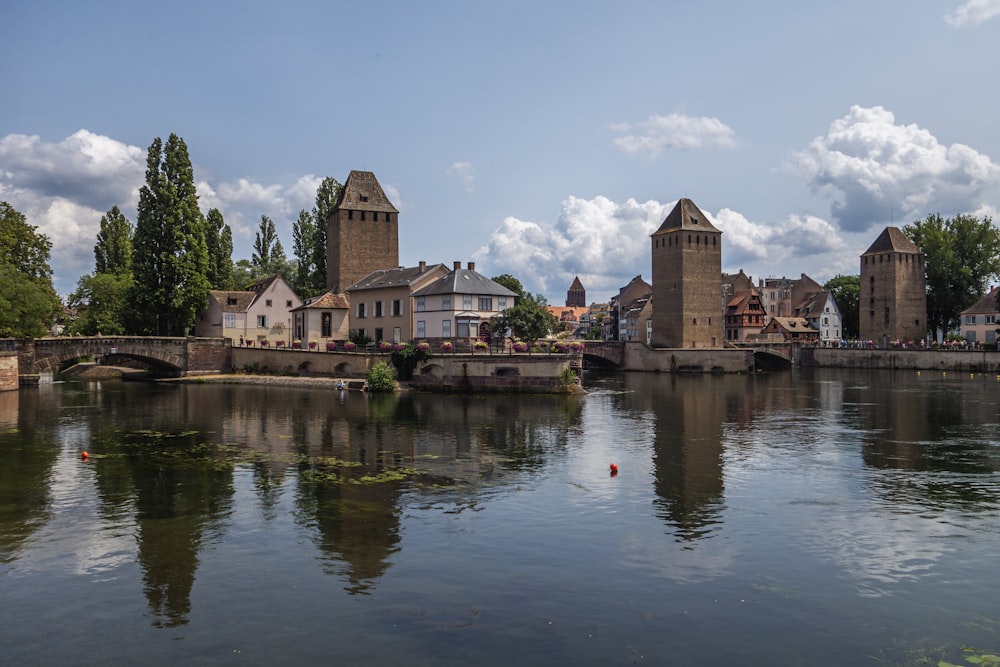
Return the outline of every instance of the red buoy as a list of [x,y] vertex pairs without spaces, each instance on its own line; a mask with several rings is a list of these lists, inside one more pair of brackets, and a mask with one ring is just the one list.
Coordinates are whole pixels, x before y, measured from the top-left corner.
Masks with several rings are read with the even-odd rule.
[[617,464],[611,462],[610,467],[610,473],[612,477],[613,477],[617,476],[618,472],[618,468]]
[[88,460],[89,456],[88,452],[87,451],[83,451],[81,455],[83,461],[84,459],[84,461]]

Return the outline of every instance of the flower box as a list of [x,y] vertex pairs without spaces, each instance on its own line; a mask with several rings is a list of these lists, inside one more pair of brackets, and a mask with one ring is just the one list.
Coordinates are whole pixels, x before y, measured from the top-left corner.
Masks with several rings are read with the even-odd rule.
[[528,346],[525,342],[518,341],[513,344],[513,348],[515,352],[525,352],[528,350]]
[[388,341],[382,341],[380,344],[380,350],[383,352],[387,352],[393,350],[393,344]]
[[279,340],[275,342],[275,347],[278,348],[283,348],[285,345],[285,341],[281,340]]
[[309,349],[314,350],[316,349],[318,345],[317,341],[310,341],[309,344]]
[[292,342],[292,348],[296,349],[300,349],[301,347],[301,342],[300,340],[296,340]]
[[426,342],[421,342],[417,344],[417,349],[422,352],[428,352],[430,349],[430,344]]
[[344,349],[349,352],[353,352],[356,348],[356,344],[354,342],[348,341],[344,343]]
[[336,343],[334,342],[327,342],[325,346],[327,351],[331,352],[336,350]]
[[449,341],[445,341],[441,343],[441,350],[445,352],[449,352],[454,351],[455,347],[453,343]]

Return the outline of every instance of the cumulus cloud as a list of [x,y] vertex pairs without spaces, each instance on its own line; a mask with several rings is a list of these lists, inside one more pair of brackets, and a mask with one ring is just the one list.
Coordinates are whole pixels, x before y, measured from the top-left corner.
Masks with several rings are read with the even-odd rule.
[[473,192],[475,177],[473,173],[473,168],[471,162],[455,162],[446,172],[447,175],[452,175],[456,176],[463,182],[465,191],[469,192]]
[[688,116],[674,113],[666,116],[653,115],[644,121],[636,123],[618,123],[612,127],[613,132],[628,133],[613,140],[614,144],[623,151],[630,154],[647,154],[651,157],[655,157],[665,150],[691,149],[716,146],[723,147],[732,147],[736,145],[735,132],[723,122],[716,118]]
[[969,0],[962,4],[952,13],[946,16],[945,20],[952,25],[958,27],[964,27],[972,25],[977,25],[1000,15],[1000,0]]
[[985,194],[1000,183],[1000,167],[988,157],[963,144],[943,145],[928,131],[914,124],[898,125],[892,112],[878,106],[870,108],[853,106],[848,114],[832,123],[826,135],[815,138],[804,151],[793,156],[811,190],[831,197],[834,217],[844,229],[860,231],[877,222],[888,222],[893,211],[902,216],[920,217],[929,212],[966,212],[982,206]]

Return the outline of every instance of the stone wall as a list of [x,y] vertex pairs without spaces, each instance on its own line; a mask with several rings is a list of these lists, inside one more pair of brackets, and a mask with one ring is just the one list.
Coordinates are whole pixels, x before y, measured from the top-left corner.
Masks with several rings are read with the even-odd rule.
[[194,375],[210,373],[227,372],[232,369],[232,348],[230,339],[208,338],[201,338],[189,337],[187,341],[187,375]]
[[319,351],[286,349],[282,350],[272,349],[233,347],[231,351],[231,369],[237,372],[258,369],[266,372],[313,376],[348,378],[357,377],[365,377],[370,366],[380,359],[390,361],[389,357],[375,354]]
[[16,352],[0,352],[0,391],[12,391],[17,390],[19,385],[18,366],[18,356]]
[[909,350],[811,348],[801,349],[800,362],[801,367],[889,369],[927,370],[1000,373],[1000,352],[992,351],[931,351]]
[[624,370],[663,372],[716,372],[729,373],[752,372],[754,368],[753,350],[740,349],[654,349],[637,342],[626,342],[624,346]]
[[581,391],[578,380],[571,386],[565,386],[559,376],[567,369],[573,366],[578,370],[580,361],[579,356],[503,355],[463,355],[437,355],[419,365],[415,372],[412,384],[421,390],[487,393],[565,393]]

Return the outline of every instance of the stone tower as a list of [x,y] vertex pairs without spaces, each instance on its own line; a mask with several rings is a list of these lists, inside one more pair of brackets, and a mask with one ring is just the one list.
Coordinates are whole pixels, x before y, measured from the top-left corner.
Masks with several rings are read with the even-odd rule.
[[873,341],[881,347],[895,340],[915,342],[927,336],[925,274],[924,254],[898,227],[887,227],[861,257],[859,308],[860,339]]
[[579,278],[580,277],[575,277],[567,293],[565,307],[586,307],[586,292]]
[[690,199],[682,198],[668,215],[658,230],[651,235],[652,247],[652,270],[653,306],[651,343],[653,347],[678,348],[714,348],[723,346],[723,316],[721,258],[721,233]]
[[388,199],[372,172],[362,171],[351,171],[327,221],[327,288],[336,293],[341,293],[357,281],[376,270],[399,268],[398,236],[398,211]]

